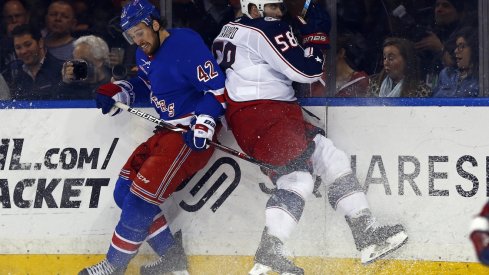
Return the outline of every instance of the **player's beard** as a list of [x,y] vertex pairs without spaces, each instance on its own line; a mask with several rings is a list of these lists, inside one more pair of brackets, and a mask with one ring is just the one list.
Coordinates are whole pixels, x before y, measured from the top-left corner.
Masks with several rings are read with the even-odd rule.
[[149,55],[153,55],[156,52],[160,45],[160,40],[158,31],[155,31],[154,34],[156,35],[154,35],[151,43],[146,43],[149,44],[147,48],[142,50],[145,52],[149,57]]
[[154,42],[146,42],[140,46],[141,50],[147,55],[153,55],[157,48],[157,44],[155,42],[157,41],[152,41]]

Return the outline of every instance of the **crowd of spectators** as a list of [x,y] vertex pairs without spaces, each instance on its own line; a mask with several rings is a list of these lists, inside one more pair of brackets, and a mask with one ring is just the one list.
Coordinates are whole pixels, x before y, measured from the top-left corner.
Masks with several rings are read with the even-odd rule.
[[[309,85],[307,89],[298,88],[298,96],[378,97],[479,97],[478,65],[478,29],[477,0],[337,0],[337,39],[330,42],[336,44],[336,63],[334,83],[327,83],[326,77],[319,83]],[[121,34],[119,25],[121,8],[128,0],[97,1],[81,0],[0,0],[2,20],[0,36],[0,100],[93,99],[93,90],[101,83],[135,74],[135,46],[128,44]],[[240,15],[240,0],[172,0],[172,27],[189,27],[199,32],[209,47],[223,25]],[[72,67],[78,59],[86,62],[87,77],[75,80]],[[328,84],[336,88],[334,94],[329,94]],[[159,7],[159,0],[153,0],[154,4]]]
[[[345,97],[473,97],[479,96],[478,71],[478,27],[477,0],[402,0],[356,1],[344,0],[338,2],[337,11],[338,27],[336,75],[336,96]],[[458,42],[461,30],[465,30],[464,39],[471,41]],[[347,91],[339,91],[346,88],[341,83],[352,84]],[[363,83],[356,83],[354,78],[361,78]],[[351,37],[346,43],[341,40],[345,37]],[[340,64],[347,62],[349,68]],[[312,91],[313,95],[317,96],[318,91]],[[460,42],[467,47],[459,47]],[[324,88],[323,97],[328,90]],[[367,74],[369,79],[362,79]]]

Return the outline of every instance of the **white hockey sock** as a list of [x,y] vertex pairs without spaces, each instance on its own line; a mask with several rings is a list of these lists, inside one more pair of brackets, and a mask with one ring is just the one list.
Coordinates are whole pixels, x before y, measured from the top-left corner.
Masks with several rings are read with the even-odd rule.
[[266,220],[265,224],[268,229],[268,233],[278,238],[284,243],[290,236],[293,231],[297,225],[296,221],[286,212],[280,209],[276,208],[270,208],[265,210],[265,214]]
[[352,218],[356,218],[362,214],[363,210],[369,209],[368,200],[367,202],[366,195],[362,192],[356,192],[345,197],[338,201],[337,204],[336,210],[344,216]]

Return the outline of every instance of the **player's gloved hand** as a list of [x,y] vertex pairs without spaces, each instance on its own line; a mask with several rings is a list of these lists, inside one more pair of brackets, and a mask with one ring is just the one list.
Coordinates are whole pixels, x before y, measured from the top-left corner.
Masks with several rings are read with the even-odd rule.
[[299,30],[302,36],[302,40],[304,47],[316,46],[323,50],[329,48],[329,34],[331,27],[331,20],[329,15],[325,8],[320,5],[316,3],[311,3],[308,9],[305,19],[299,16],[297,16],[299,23]]
[[132,86],[129,82],[125,81],[116,81],[116,82],[104,84],[97,88],[96,93],[96,107],[103,110],[102,111],[103,114],[109,114],[113,116],[121,112],[122,111],[118,108],[114,106],[116,101],[121,102],[127,105],[130,105],[134,99],[134,95],[132,91]]
[[184,140],[187,145],[193,150],[199,151],[204,150],[210,146],[207,143],[208,140],[212,140],[216,125],[215,121],[213,117],[207,115],[201,114],[193,119],[191,123],[191,129],[184,133]]
[[470,238],[473,244],[476,251],[477,256],[479,260],[482,264],[489,265],[489,203],[487,203],[480,214],[473,219],[471,224],[470,231]]

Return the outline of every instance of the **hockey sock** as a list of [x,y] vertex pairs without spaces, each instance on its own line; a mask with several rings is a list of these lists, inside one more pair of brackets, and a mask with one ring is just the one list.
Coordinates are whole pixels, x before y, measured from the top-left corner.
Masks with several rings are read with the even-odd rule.
[[151,226],[149,230],[149,234],[146,240],[155,252],[160,256],[164,255],[166,252],[175,242],[172,234],[165,218],[163,215],[159,215],[154,221]]
[[124,200],[121,216],[113,235],[112,240],[107,256],[107,260],[116,267],[123,267],[127,266],[129,262],[137,253],[140,246],[147,236],[154,217],[160,210],[158,206],[145,201],[130,192]]
[[349,195],[338,201],[337,206],[337,211],[338,211],[348,218],[355,219],[360,217],[365,216],[366,220],[365,228],[362,230],[366,230],[371,227],[376,228],[378,225],[377,221],[371,213],[365,193],[361,192],[357,192]]
[[305,203],[303,198],[296,193],[286,190],[278,189],[267,202],[267,207],[265,211],[266,222],[266,226],[268,229],[268,233],[278,238],[283,242],[287,240],[297,225],[302,213]]
[[361,215],[364,209],[369,209],[368,200],[367,202],[366,195],[362,192],[357,192],[346,196],[339,200],[336,205],[336,210],[345,216],[352,218],[356,218]]

